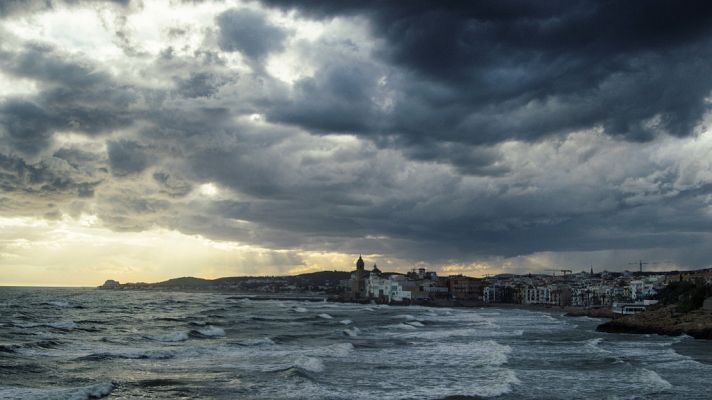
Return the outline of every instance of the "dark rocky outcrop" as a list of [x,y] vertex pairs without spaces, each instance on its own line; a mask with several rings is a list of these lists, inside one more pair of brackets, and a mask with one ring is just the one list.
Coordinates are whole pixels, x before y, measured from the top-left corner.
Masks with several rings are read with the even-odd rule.
[[597,331],[603,332],[616,333],[655,334],[674,336],[678,336],[684,334],[700,339],[712,339],[712,315],[705,313],[701,310],[697,310],[686,313],[678,313],[675,306],[666,306],[646,311],[638,314],[625,316],[611,320],[602,324],[597,327]]
[[613,311],[609,308],[594,308],[572,307],[565,307],[566,312],[565,316],[574,317],[582,316],[586,316],[596,318],[613,318]]

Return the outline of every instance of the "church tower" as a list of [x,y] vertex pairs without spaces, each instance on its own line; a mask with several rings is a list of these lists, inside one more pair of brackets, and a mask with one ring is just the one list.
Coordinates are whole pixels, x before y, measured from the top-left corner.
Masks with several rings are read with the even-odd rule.
[[358,261],[357,259],[356,266],[358,271],[363,271],[365,267],[365,264],[360,254]]

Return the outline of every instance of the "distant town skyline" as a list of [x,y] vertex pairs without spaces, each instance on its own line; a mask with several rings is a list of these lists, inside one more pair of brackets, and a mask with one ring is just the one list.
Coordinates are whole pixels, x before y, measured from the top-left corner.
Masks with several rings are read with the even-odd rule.
[[445,275],[460,273],[476,277],[506,273],[547,273],[551,269],[633,271],[641,259],[648,270],[699,269],[712,263],[712,3],[659,1],[485,2],[154,0],[30,0],[0,2],[0,285],[95,286],[107,280],[156,282],[180,276],[210,278],[245,275],[278,275],[351,268],[359,254],[385,270],[402,272],[421,266]]

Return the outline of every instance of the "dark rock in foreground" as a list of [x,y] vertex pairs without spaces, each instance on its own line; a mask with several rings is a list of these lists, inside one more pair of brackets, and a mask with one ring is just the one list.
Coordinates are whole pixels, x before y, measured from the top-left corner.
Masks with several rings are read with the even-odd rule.
[[697,310],[683,314],[677,313],[674,306],[668,306],[646,311],[638,314],[625,316],[603,323],[597,327],[597,331],[613,333],[658,334],[662,335],[675,336],[686,334],[698,339],[712,339],[712,315],[705,313],[701,310]]
[[609,308],[593,308],[571,307],[566,307],[566,312],[565,316],[573,317],[582,316],[586,316],[596,318],[613,318],[613,311]]

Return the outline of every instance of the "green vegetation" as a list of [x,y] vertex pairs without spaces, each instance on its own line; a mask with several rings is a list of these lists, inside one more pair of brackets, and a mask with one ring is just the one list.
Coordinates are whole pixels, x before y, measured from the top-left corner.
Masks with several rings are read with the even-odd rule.
[[687,282],[681,281],[679,282],[672,282],[658,293],[658,298],[661,303],[665,305],[675,304],[678,312],[686,313],[698,309],[702,307],[705,298],[712,296],[712,285],[707,284],[700,282]]

